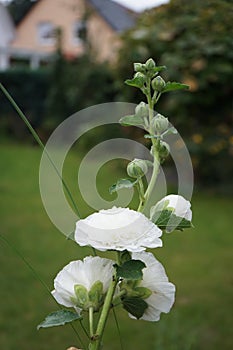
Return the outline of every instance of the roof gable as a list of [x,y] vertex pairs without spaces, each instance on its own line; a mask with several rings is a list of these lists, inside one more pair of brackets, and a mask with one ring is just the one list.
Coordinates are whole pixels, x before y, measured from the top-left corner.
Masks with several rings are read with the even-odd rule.
[[87,0],[108,23],[115,31],[120,32],[121,32],[130,28],[134,26],[135,22],[135,18],[134,17],[127,9],[120,5],[110,0]]
[[[110,0],[83,0],[85,1],[93,6],[93,7],[102,18],[117,32],[122,32],[134,26],[135,22],[135,18],[133,14],[127,9],[121,5]],[[38,0],[31,2],[31,5],[26,8],[23,16],[19,18],[16,24],[18,25],[25,17],[26,15],[30,15],[30,13],[34,6],[44,0]]]

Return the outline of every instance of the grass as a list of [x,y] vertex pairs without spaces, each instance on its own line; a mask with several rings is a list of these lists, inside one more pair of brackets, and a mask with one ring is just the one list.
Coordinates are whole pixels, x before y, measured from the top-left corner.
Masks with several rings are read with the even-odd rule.
[[[156,350],[228,350],[233,348],[231,335],[232,315],[230,308],[232,304],[232,289],[231,260],[233,239],[231,220],[233,200],[229,198],[195,194],[193,200],[194,224],[196,229],[164,235],[164,248],[153,251],[165,267],[170,280],[177,285],[176,304],[168,315],[163,314],[159,323],[130,320],[126,312],[116,309],[125,350],[145,349]],[[0,233],[10,241],[32,265],[51,290],[53,279],[59,270],[70,261],[91,253],[88,248],[80,248],[72,241],[66,240],[64,235],[60,234],[50,221],[43,207],[39,192],[38,173],[41,151],[36,147],[0,145],[0,193],[1,197],[0,212],[1,224]],[[69,326],[37,331],[36,327],[48,313],[56,310],[57,306],[38,280],[14,251],[4,242],[0,241],[0,264],[1,268],[0,281],[0,349],[41,350],[63,350],[72,345],[79,345],[74,333]],[[81,200],[75,187],[74,169],[77,156],[73,153],[66,162],[66,174],[84,216],[92,210]],[[106,350],[119,350],[120,346],[114,321],[111,315],[104,341]],[[108,200],[107,188],[114,182],[113,177],[120,173],[119,168],[112,171],[112,165],[98,175],[100,186],[103,190],[104,195]]]

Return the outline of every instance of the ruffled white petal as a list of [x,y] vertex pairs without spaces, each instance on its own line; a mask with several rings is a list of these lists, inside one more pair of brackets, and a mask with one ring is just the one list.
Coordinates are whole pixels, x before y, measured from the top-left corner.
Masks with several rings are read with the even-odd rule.
[[54,281],[54,289],[52,292],[52,294],[59,304],[61,304],[67,307],[75,307],[74,301],[72,301],[72,298],[75,298],[74,285],[82,285],[89,291],[94,283],[97,281],[101,281],[103,284],[103,292],[106,292],[111,281],[113,272],[113,266],[114,262],[111,260],[98,257],[94,257],[88,256],[82,261],[80,260],[71,262],[62,269],[57,275]]
[[80,220],[76,223],[75,238],[76,242],[81,246],[89,245],[101,251],[112,250],[110,249],[121,251],[126,249],[131,252],[137,252],[145,250],[147,248],[162,247],[162,242],[159,237],[162,235],[162,231],[143,214],[127,208],[119,208],[113,207],[112,209],[106,210],[102,210],[87,217],[86,219]]
[[[159,321],[161,312],[168,313],[173,305],[175,298],[175,286],[168,281],[165,270],[160,262],[154,257],[152,253],[142,252],[138,253],[133,253],[131,258],[142,261],[146,264],[146,268],[143,269],[143,278],[139,286],[145,287],[151,290],[152,294],[145,300],[147,302],[148,306],[143,315],[140,319],[151,321]],[[134,318],[131,314],[130,317]]]

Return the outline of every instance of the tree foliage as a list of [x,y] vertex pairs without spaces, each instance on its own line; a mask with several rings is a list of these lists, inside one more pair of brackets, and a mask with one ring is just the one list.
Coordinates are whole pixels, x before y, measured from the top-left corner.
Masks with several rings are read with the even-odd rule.
[[[187,139],[193,156],[194,164],[197,168],[197,173],[204,182],[224,180],[229,178],[229,172],[233,171],[231,162],[227,159],[233,156],[232,113],[232,88],[233,74],[232,63],[233,57],[232,2],[225,0],[208,0],[204,1],[194,0],[171,0],[169,4],[164,5],[142,14],[136,27],[129,31],[124,37],[124,44],[120,54],[119,71],[121,76],[131,75],[132,63],[136,61],[140,62],[144,61],[149,57],[153,57],[158,65],[167,65],[166,77],[170,80],[180,80],[190,86],[190,92],[173,94],[164,96],[161,102],[167,114],[173,115],[172,121]],[[125,93],[124,97],[128,100],[134,101],[138,96],[130,91],[131,95]]]

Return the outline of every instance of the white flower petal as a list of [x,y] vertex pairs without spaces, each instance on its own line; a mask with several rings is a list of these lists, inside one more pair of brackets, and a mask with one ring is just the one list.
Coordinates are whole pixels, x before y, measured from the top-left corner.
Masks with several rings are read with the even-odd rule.
[[97,281],[101,281],[103,284],[103,292],[106,292],[111,281],[113,272],[113,266],[114,262],[111,260],[98,257],[94,257],[88,256],[82,261],[80,260],[71,262],[62,269],[57,275],[54,281],[54,289],[52,292],[52,294],[59,304],[69,307],[77,307],[72,300],[72,298],[75,298],[74,285],[82,285],[89,291],[94,283]]
[[80,220],[76,223],[75,238],[76,242],[81,246],[90,245],[95,248],[102,251],[113,249],[114,250],[122,251],[126,249],[131,252],[137,252],[145,250],[146,247],[153,248],[162,246],[162,242],[159,237],[162,235],[162,231],[143,214],[127,208],[119,208],[113,207],[112,209],[102,210],[87,217],[86,219]]
[[[175,286],[168,281],[165,270],[160,262],[154,257],[152,253],[142,252],[138,253],[133,253],[131,258],[142,261],[146,264],[146,268],[143,269],[143,278],[141,282],[140,281],[140,286],[150,289],[152,293],[149,297],[144,300],[148,303],[148,307],[143,315],[140,319],[151,321],[159,321],[161,312],[168,313],[173,305],[175,298]],[[130,315],[132,318],[134,316]]]
[[68,296],[70,295],[65,291],[64,290],[62,294],[61,295],[61,291],[60,289],[60,293],[55,290],[54,289],[51,293],[55,299],[58,303],[63,305],[67,307],[72,307],[75,305],[71,302],[70,298],[72,297],[72,295]]

